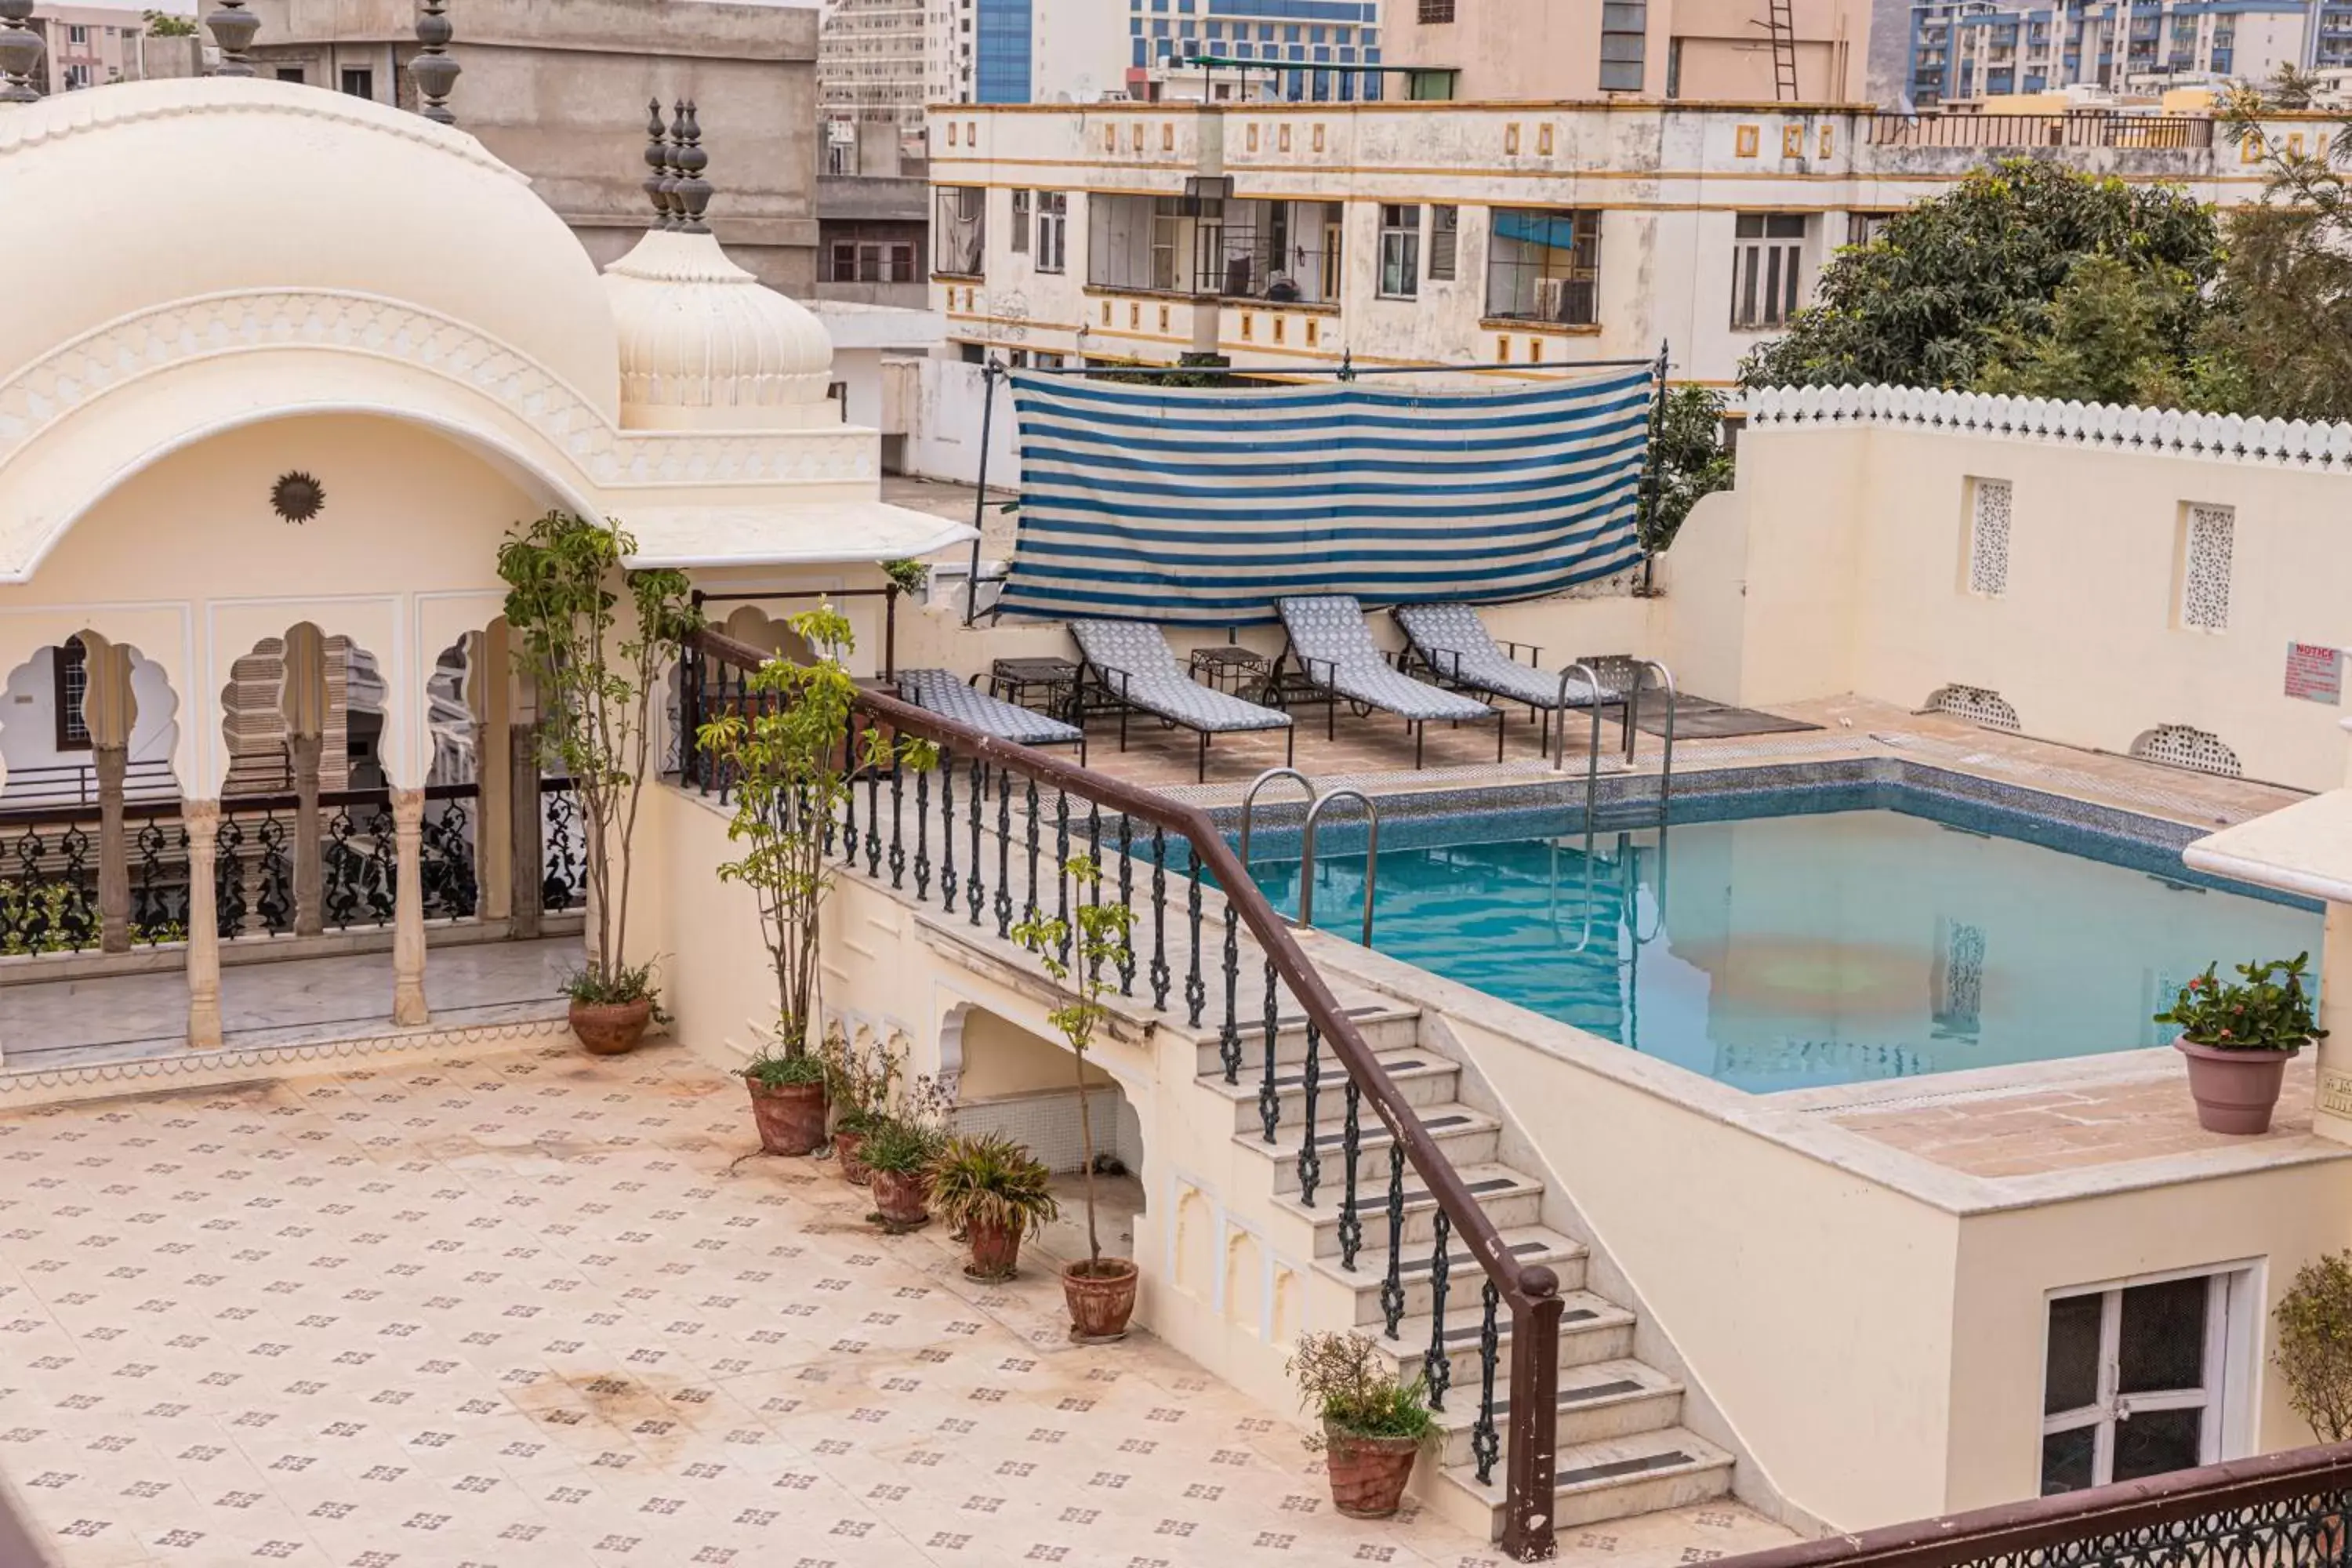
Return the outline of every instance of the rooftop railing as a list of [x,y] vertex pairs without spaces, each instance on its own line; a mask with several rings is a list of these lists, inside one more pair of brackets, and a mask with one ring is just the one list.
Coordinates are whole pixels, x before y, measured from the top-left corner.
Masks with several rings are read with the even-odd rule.
[[2148,114],[2112,110],[2088,110],[2052,114],[1931,113],[1874,113],[1867,116],[1866,145],[1876,147],[2021,149],[2049,147],[2170,151],[2202,150],[2213,145],[2213,121],[2202,116]]

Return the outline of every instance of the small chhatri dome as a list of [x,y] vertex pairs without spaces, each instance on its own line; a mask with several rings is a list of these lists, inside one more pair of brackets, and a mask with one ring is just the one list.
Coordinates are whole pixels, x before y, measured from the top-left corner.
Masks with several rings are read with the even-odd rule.
[[711,188],[699,175],[707,162],[692,103],[680,103],[676,135],[665,143],[658,104],[654,106],[647,161],[656,172],[645,182],[659,221],[625,258],[606,268],[603,278],[619,336],[623,424],[636,428],[793,429],[837,423],[840,412],[828,402],[834,347],[823,324],[801,304],[764,286],[729,258],[700,219]]

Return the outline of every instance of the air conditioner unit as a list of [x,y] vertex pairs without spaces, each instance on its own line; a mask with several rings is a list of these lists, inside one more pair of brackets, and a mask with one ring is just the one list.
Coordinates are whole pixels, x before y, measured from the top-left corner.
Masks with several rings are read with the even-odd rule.
[[1566,279],[1546,278],[1537,281],[1537,313],[1539,318],[1552,321],[1560,321],[1566,319],[1570,280]]

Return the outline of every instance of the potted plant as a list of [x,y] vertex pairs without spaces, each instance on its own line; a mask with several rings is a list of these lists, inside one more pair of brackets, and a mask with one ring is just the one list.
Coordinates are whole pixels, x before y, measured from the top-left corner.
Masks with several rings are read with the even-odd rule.
[[2312,996],[2304,984],[2308,952],[2290,960],[2236,965],[2241,981],[2219,982],[2213,964],[2181,989],[2172,1007],[2154,1019],[2183,1029],[2174,1047],[2187,1058],[2189,1083],[2200,1126],[2210,1131],[2255,1135],[2268,1131],[2286,1065],[2305,1044],[2325,1038],[2326,1032],[2317,1026]]
[[963,1234],[971,1248],[971,1260],[963,1271],[971,1279],[998,1282],[1014,1278],[1022,1238],[1038,1234],[1059,1215],[1059,1205],[1051,1192],[1049,1169],[1024,1147],[1003,1135],[993,1133],[949,1139],[936,1157],[929,1173],[931,1203],[951,1228]]
[[1307,1332],[1299,1335],[1285,1370],[1300,1386],[1304,1406],[1318,1417],[1321,1429],[1306,1439],[1308,1449],[1324,1451],[1334,1505],[1341,1514],[1356,1519],[1387,1519],[1397,1513],[1418,1452],[1437,1430],[1420,1378],[1404,1384],[1384,1368],[1376,1343],[1357,1332]]
[[[584,853],[591,911],[583,966],[565,986],[573,1031],[592,1053],[616,1054],[632,1049],[659,1014],[652,965],[626,963],[633,841],[645,783],[652,769],[653,710],[664,653],[700,622],[685,574],[674,570],[625,571],[621,563],[636,550],[635,540],[619,527],[558,510],[509,531],[499,552],[497,570],[509,589],[503,610],[514,637],[516,664],[536,683],[542,756],[570,775],[584,817]],[[631,615],[625,625],[615,579],[626,592]]]
[[812,1053],[765,1049],[743,1071],[763,1152],[802,1157],[812,1153],[824,1142],[827,1110],[827,1077],[824,1062]]
[[906,1058],[906,1048],[895,1038],[872,1037],[866,1047],[857,1047],[838,1026],[828,1030],[819,1052],[835,1116],[831,1138],[842,1178],[855,1184],[866,1184],[869,1168],[861,1155],[866,1138],[888,1117]]
[[[855,647],[850,624],[827,600],[786,622],[816,655],[810,665],[771,658],[748,679],[749,700],[701,725],[695,742],[732,780],[735,810],[728,827],[730,841],[743,847],[741,858],[718,867],[719,878],[751,889],[777,984],[776,1049],[793,1059],[807,1055],[810,1032],[821,1012],[820,918],[835,880],[825,855],[849,791],[868,771],[903,765],[919,771],[936,765],[937,748],[919,741],[895,742],[886,731],[869,729],[848,745],[857,687],[842,660]],[[887,1102],[884,1097],[852,1107],[843,1125],[855,1131],[855,1115]],[[836,1099],[842,1093],[838,1078],[830,1069],[823,1075]]]
[[1013,928],[1013,937],[1034,953],[1055,982],[1073,993],[1072,1000],[1047,1016],[1073,1049],[1082,1145],[1088,1258],[1064,1267],[1062,1279],[1071,1321],[1070,1338],[1085,1343],[1122,1338],[1135,1306],[1139,1274],[1132,1259],[1104,1257],[1099,1244],[1096,1187],[1097,1154],[1091,1129],[1091,1087],[1087,1080],[1087,1052],[1109,1011],[1101,999],[1106,990],[1105,969],[1116,971],[1128,956],[1133,910],[1124,905],[1095,902],[1090,896],[1100,880],[1099,867],[1090,857],[1078,856],[1065,862],[1072,883],[1076,932],[1067,920],[1034,914]]
[[877,1211],[871,1216],[887,1231],[896,1233],[915,1229],[928,1223],[928,1172],[940,1152],[943,1138],[934,1127],[915,1118],[883,1114],[866,1131],[862,1153]]

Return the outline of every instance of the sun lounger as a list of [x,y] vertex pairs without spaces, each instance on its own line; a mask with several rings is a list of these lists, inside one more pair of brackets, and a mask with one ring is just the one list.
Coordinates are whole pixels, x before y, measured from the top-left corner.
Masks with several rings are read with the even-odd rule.
[[986,733],[1021,745],[1038,746],[1077,745],[1082,765],[1086,759],[1086,737],[1084,729],[980,691],[942,668],[898,670],[895,680],[901,700]]
[[1475,699],[1419,681],[1391,666],[1370,637],[1360,603],[1351,596],[1285,597],[1277,605],[1290,640],[1283,659],[1296,661],[1308,684],[1341,700],[1402,717],[1415,733],[1417,767],[1421,765],[1424,729],[1428,722],[1496,721],[1497,728],[1497,762],[1503,754],[1502,711]]
[[[1458,604],[1399,605],[1392,612],[1412,651],[1433,676],[1454,688],[1524,704],[1544,718],[1547,738],[1552,714],[1589,708],[1596,701],[1595,687],[1571,666],[1560,671],[1547,671],[1517,662],[1512,656],[1517,645],[1501,646],[1487,631],[1474,607]],[[1622,706],[1625,700],[1622,688],[1612,685],[1604,672],[1593,671],[1601,706]]]
[[[1137,622],[1078,621],[1071,626],[1083,658],[1080,686],[1082,705],[1091,679],[1094,689],[1117,707],[1120,719],[1120,750],[1126,750],[1128,714],[1139,710],[1195,731],[1200,740],[1197,778],[1205,779],[1205,760],[1213,734],[1293,729],[1292,716],[1198,684],[1186,673],[1159,627]],[[1286,734],[1286,762],[1290,761],[1295,734]]]

